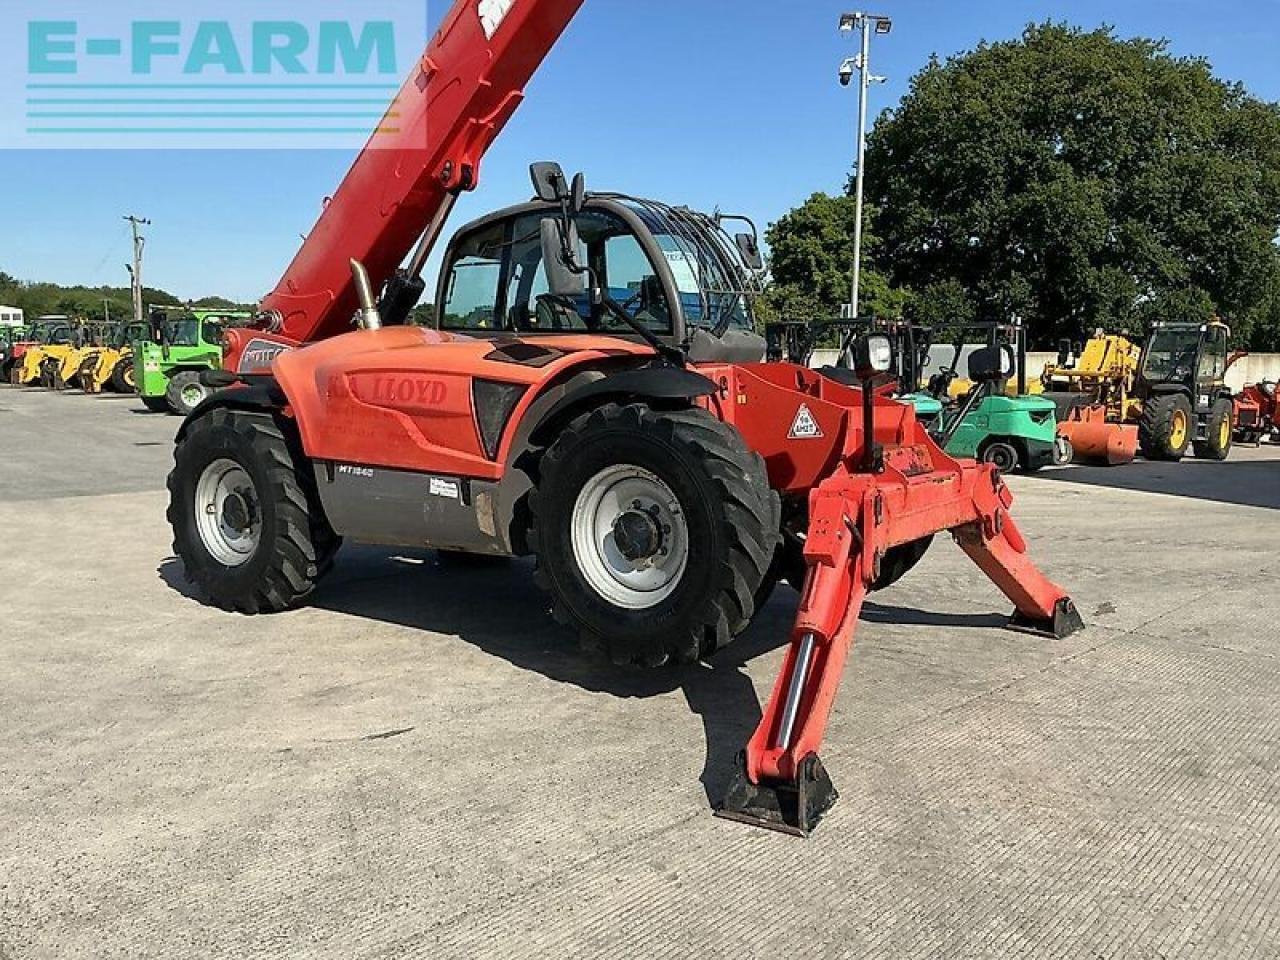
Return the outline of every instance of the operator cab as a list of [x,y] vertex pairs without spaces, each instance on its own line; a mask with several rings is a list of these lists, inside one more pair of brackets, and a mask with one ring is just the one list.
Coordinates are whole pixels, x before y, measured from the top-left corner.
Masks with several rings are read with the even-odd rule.
[[1193,323],[1157,322],[1153,326],[1143,358],[1141,373],[1142,380],[1151,385],[1181,385],[1193,390],[1221,383],[1225,375],[1228,358],[1229,327],[1219,322],[1205,324]]
[[437,326],[444,331],[483,337],[588,334],[636,338],[652,343],[660,354],[698,361],[752,362],[764,359],[765,340],[755,333],[753,308],[762,268],[755,231],[731,238],[722,226],[728,218],[618,194],[586,194],[580,175],[570,188],[556,164],[535,164],[531,170],[538,198],[490,215],[459,229],[446,255],[437,297]]

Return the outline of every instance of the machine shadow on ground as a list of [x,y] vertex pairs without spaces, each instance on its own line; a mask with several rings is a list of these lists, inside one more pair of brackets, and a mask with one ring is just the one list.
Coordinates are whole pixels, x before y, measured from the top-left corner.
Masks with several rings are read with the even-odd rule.
[[1156,493],[1238,505],[1280,509],[1280,458],[1260,459],[1240,459],[1241,455],[1252,453],[1252,449],[1233,453],[1228,461],[1214,462],[1189,459],[1179,462],[1152,462],[1140,460],[1118,467],[1075,465],[1065,469],[1045,471],[1034,476],[1036,480],[1080,484],[1132,491]]
[[[762,716],[762,705],[746,665],[787,643],[796,608],[797,592],[782,584],[745,633],[706,663],[656,670],[620,667],[581,650],[571,632],[552,621],[545,596],[533,583],[532,562],[439,557],[431,550],[402,550],[355,545],[344,547],[333,574],[319,587],[307,606],[337,613],[458,638],[518,668],[595,693],[642,699],[680,691],[705,728],[706,754],[700,779],[711,805],[719,804],[734,772],[736,755],[745,745]],[[861,621],[875,623],[901,623],[968,628],[1003,627],[1008,617],[997,614],[932,613],[869,601],[864,604]],[[186,580],[180,560],[168,557],[156,571],[166,585],[189,599],[199,600],[199,592]]]

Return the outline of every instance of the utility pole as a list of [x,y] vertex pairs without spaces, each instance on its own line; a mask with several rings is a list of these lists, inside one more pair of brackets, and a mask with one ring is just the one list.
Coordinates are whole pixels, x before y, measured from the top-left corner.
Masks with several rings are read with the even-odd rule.
[[123,218],[131,224],[133,239],[133,264],[127,267],[131,276],[133,306],[135,323],[140,323],[144,320],[143,313],[142,264],[145,239],[139,232],[139,227],[152,225],[150,220],[130,215]]
[[111,320],[110,316],[109,299],[105,298],[103,299],[104,309],[104,319],[105,323],[110,324]]
[[871,75],[869,57],[871,31],[884,35],[892,30],[892,20],[885,16],[856,12],[841,15],[839,30],[847,35],[857,28],[861,33],[861,52],[856,58],[848,58],[842,63],[839,74],[841,84],[848,87],[855,69],[859,74],[859,96],[856,170],[854,260],[850,304],[850,319],[857,319],[860,297],[864,194],[864,176],[866,141],[867,96],[870,83],[884,83],[886,77]]

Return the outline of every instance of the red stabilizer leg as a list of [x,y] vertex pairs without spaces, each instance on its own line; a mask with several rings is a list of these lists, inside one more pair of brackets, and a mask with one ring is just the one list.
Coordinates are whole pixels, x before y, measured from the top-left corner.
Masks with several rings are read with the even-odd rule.
[[717,815],[805,837],[838,796],[817,755],[828,722],[867,587],[863,574],[863,539],[844,497],[817,498],[805,552],[809,567],[790,647],[761,721],[739,760],[739,770]]
[[822,483],[810,496],[810,523],[804,551],[808,572],[787,655],[760,724],[739,759],[739,770],[717,815],[804,836],[838,797],[817,755],[846,661],[863,600],[888,548],[943,530],[951,530],[960,546],[1015,605],[1014,628],[1061,638],[1084,626],[1068,594],[1038,571],[1026,554],[1026,542],[1008,513],[1013,497],[990,466],[955,463],[950,471],[837,474]]
[[959,546],[1015,605],[1015,613],[1010,622],[1012,628],[1041,635],[1062,638],[1083,628],[1084,624],[1071,599],[1063,589],[1045,577],[1027,556],[1025,542],[1012,519],[1004,514],[998,530],[989,540],[984,534],[982,526],[976,522],[953,531]]

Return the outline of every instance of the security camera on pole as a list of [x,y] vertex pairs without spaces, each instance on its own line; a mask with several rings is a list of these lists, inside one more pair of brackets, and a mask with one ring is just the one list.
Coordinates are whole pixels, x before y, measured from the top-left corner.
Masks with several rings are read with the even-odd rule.
[[867,94],[870,83],[883,83],[887,78],[870,74],[869,54],[871,33],[885,35],[892,31],[892,21],[889,17],[859,12],[842,14],[839,25],[842,34],[851,34],[854,29],[861,30],[861,51],[858,56],[845,59],[839,68],[839,79],[842,86],[849,86],[856,71],[860,74],[857,158],[855,195],[856,213],[854,248],[854,262],[850,303],[847,309],[849,320],[858,317],[861,277],[861,254],[863,223],[864,169],[866,137]]

